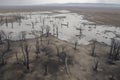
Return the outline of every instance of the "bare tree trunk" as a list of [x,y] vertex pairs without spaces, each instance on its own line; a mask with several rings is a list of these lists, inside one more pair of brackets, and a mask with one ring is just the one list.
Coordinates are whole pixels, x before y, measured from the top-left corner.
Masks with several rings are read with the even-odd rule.
[[111,41],[111,46],[109,54],[109,57],[110,59],[113,53],[113,50],[115,42],[115,40],[113,38]]
[[57,56],[59,56],[59,49],[56,45],[57,52]]
[[0,33],[0,44],[2,44],[2,33]]
[[5,59],[6,50],[4,51],[2,51],[1,54],[1,63],[0,64],[2,65],[6,64]]
[[16,57],[17,65],[19,62],[18,55],[16,51]]
[[6,22],[6,27],[8,27],[8,21],[6,16],[5,24]]
[[56,26],[56,33],[58,39],[59,30],[58,32],[58,26]]
[[37,59],[40,52],[40,48],[39,41],[40,40],[36,39],[36,57]]
[[11,47],[10,42],[10,41],[11,40],[7,39],[7,51],[10,51],[10,45]]
[[55,35],[55,25],[53,23],[53,35]]
[[20,14],[19,15],[19,19],[18,20],[19,26],[21,26],[21,20],[22,18]]
[[43,17],[43,27],[45,27],[45,19]]
[[43,39],[42,35],[40,36],[41,46],[43,45]]
[[47,42],[47,47],[50,43],[50,39],[48,39]]
[[23,42],[22,40],[20,44],[23,55],[24,61],[25,66],[26,64],[26,56],[24,51],[24,47]]
[[116,52],[115,56],[115,60],[119,60],[118,59],[120,48],[120,46],[118,46]]
[[76,51],[77,47],[77,42],[75,42],[75,46],[74,48]]
[[99,60],[95,61],[95,66],[93,68],[94,71],[98,71],[99,61],[97,61]]
[[28,44],[25,44],[25,48],[26,58],[26,66],[28,70],[30,69],[29,64],[29,49]]
[[48,75],[48,64],[46,62],[44,65],[44,74],[45,76]]
[[1,60],[1,64],[4,65],[5,63],[4,57],[4,53],[2,53]]
[[47,26],[46,29],[46,36],[49,37],[50,31],[50,26]]
[[34,23],[32,21],[32,29],[34,29]]
[[68,59],[69,58],[65,57],[65,65],[67,75],[69,73],[68,70],[69,72],[68,67]]
[[40,26],[41,30],[40,38],[41,36],[42,38],[44,31],[44,26]]
[[92,53],[92,54],[90,55],[95,56],[95,53],[96,41],[93,41]]
[[62,46],[62,54],[64,52],[65,48],[66,47]]

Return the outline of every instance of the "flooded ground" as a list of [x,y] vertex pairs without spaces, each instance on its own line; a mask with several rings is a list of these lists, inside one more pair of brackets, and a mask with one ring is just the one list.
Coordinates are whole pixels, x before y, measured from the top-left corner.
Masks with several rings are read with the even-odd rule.
[[80,44],[86,45],[89,44],[90,41],[94,39],[100,42],[110,45],[111,39],[111,38],[115,38],[119,39],[120,37],[120,28],[118,27],[107,25],[97,25],[96,23],[88,21],[84,19],[83,20],[84,15],[80,15],[76,13],[73,13],[69,11],[65,10],[57,11],[59,10],[55,10],[52,12],[48,11],[40,12],[30,12],[12,13],[0,14],[2,16],[10,16],[19,15],[25,18],[20,19],[20,21],[12,22],[8,22],[8,25],[7,23],[1,24],[0,29],[6,33],[6,35],[10,34],[12,35],[11,38],[13,40],[19,40],[20,38],[20,34],[21,32],[25,32],[26,36],[26,38],[35,38],[36,36],[40,36],[42,27],[44,31],[42,32],[46,33],[47,30],[50,30],[50,33],[55,36],[57,36],[57,30],[58,32],[58,37],[59,39],[68,41],[74,43],[76,40]]

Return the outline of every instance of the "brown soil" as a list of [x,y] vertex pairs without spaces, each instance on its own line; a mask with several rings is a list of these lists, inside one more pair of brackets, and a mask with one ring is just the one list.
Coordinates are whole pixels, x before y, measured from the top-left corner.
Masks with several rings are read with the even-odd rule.
[[[74,44],[72,44],[68,42],[57,39],[56,37],[51,36],[49,37],[44,37],[43,40],[43,44],[44,45],[40,46],[41,51],[38,58],[36,58],[35,49],[35,39],[27,40],[27,42],[31,47],[29,55],[30,57],[30,70],[27,70],[25,66],[22,62],[23,60],[23,55],[21,51],[20,44],[19,46],[20,42],[21,41],[11,42],[12,48],[11,46],[11,51],[7,52],[5,56],[6,64],[0,66],[0,80],[62,80],[69,80],[67,79],[76,80],[109,80],[111,79],[107,79],[112,75],[115,75],[115,78],[118,80],[120,79],[120,77],[118,73],[120,72],[119,66],[120,68],[120,62],[118,61],[115,62],[115,65],[111,65],[107,62],[108,60],[109,46],[99,43],[96,44],[95,57],[92,57],[91,54],[91,48],[92,44],[88,45],[81,45],[77,46],[77,50],[74,49]],[[71,56],[71,60],[69,64],[68,65],[68,74],[66,71],[65,65],[59,62],[58,60],[56,47],[56,45],[59,49],[61,53],[63,47],[65,48],[64,51],[67,55]],[[44,67],[43,65],[46,60],[50,61],[50,63],[48,63],[48,74],[46,77],[44,74]],[[95,60],[98,60],[99,62],[98,71],[94,71],[93,68],[95,64]],[[47,49],[49,57],[47,56],[46,55],[44,48],[47,47]],[[19,63],[17,65],[16,54],[15,56],[16,51],[18,55],[18,61]],[[49,45],[47,45],[48,41],[49,39],[50,41]],[[3,45],[4,45],[3,43],[0,47],[1,50]]]

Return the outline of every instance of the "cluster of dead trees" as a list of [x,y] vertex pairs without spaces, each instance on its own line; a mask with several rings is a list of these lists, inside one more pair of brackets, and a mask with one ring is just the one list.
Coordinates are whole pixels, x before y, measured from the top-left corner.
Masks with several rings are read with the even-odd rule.
[[3,31],[2,29],[0,32],[0,64],[3,64],[1,65],[5,64],[5,54],[11,50],[11,42],[12,32],[8,32],[8,33]]
[[29,55],[31,46],[29,45],[28,44],[26,41],[25,42],[21,42],[21,48],[23,55],[24,60],[23,58],[23,63],[29,71],[30,68],[29,65]]
[[[108,61],[110,64],[114,64],[114,60],[115,61],[120,59],[120,41],[118,39],[112,38],[111,41],[110,50],[108,56]],[[94,43],[92,43],[91,56],[93,56],[95,59],[93,69],[93,70],[97,71],[97,70],[99,66],[100,61],[99,60],[97,56],[96,55],[96,51],[95,53],[96,47],[96,45],[97,41],[95,40],[91,41]]]
[[[44,55],[48,57],[47,60],[49,61],[45,61],[43,65],[44,67],[44,75],[47,75],[48,74],[49,64],[51,64],[50,59],[53,59],[53,57],[57,57],[57,59],[55,61],[58,63],[55,65],[59,64],[57,65],[61,64],[64,65],[66,72],[69,73],[68,66],[68,65],[72,63],[72,56],[69,56],[65,50],[65,47],[61,47],[62,52],[61,50],[60,52],[60,47],[56,47],[55,50],[56,48],[56,52],[55,54],[57,55],[53,55],[54,51],[54,49],[52,49],[49,47],[51,43],[49,42],[51,41],[48,37],[44,37],[46,42],[46,44],[43,44],[44,40],[43,39],[43,35],[36,37],[35,40],[35,46],[34,44],[36,57],[38,60],[40,57],[40,55],[38,55],[42,52],[46,54]],[[27,70],[30,70],[30,58],[31,50],[33,50],[33,45],[31,46],[26,38],[26,33],[27,32],[23,31],[21,32],[20,33],[19,37],[20,47],[19,45],[20,50],[22,53],[23,59],[22,57],[22,62],[25,66]],[[5,58],[5,54],[12,49],[11,47],[12,45],[11,40],[12,36],[12,32],[8,33],[6,33],[3,31],[0,32],[1,33],[0,36],[0,42],[3,43],[3,42],[5,43],[4,48],[5,49],[0,50],[0,64],[2,64],[2,65],[6,63]],[[16,61],[18,64],[21,63],[21,60],[19,60],[19,56],[18,55],[19,51],[16,51],[15,54],[16,57]],[[3,45],[2,43],[1,45]]]
[[3,65],[7,64],[6,63],[5,56],[7,52],[7,50],[5,50],[5,46],[1,46],[0,53],[0,66]]
[[110,62],[112,62],[120,59],[120,41],[116,39],[112,38],[114,39],[111,39],[111,46],[109,54],[109,58]]
[[0,23],[1,25],[5,24],[7,28],[9,26],[8,23],[11,23],[11,28],[15,27],[14,26],[14,21],[17,21],[19,24],[20,27],[22,20],[24,17],[22,15],[18,14],[19,15],[15,15],[5,16],[0,16]]

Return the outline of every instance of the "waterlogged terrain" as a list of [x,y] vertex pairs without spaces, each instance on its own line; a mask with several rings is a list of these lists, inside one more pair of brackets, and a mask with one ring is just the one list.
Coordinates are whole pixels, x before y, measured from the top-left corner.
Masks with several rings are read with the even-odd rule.
[[[110,22],[115,22],[114,19],[118,21],[119,23],[119,17],[115,17],[116,13],[115,14],[108,12],[110,13],[105,14],[105,12],[99,11],[99,15],[93,10],[89,11],[89,12],[85,14],[81,14],[86,12],[82,11],[84,12],[77,10],[72,12],[72,10],[68,11],[69,10],[64,10],[60,9],[62,10],[31,11],[27,12],[17,12],[17,11],[9,13],[0,13],[0,80],[120,80],[120,41],[120,28],[119,26],[115,26],[114,24]],[[110,20],[105,17],[104,20],[102,19],[103,24],[98,23],[96,22],[100,20],[95,19],[95,17],[96,16],[99,16],[99,19],[103,18],[103,14],[107,16],[108,14],[111,19],[110,15],[115,18],[106,23],[106,20]],[[93,14],[88,13],[90,12],[94,12],[95,15],[95,16],[92,16]],[[87,20],[86,15],[89,15]],[[95,20],[91,20],[91,18],[93,19]],[[44,9],[47,7],[43,8]],[[95,41],[97,40],[98,42]],[[75,44],[70,44],[73,43]],[[79,43],[80,45],[77,44]]]
[[[111,39],[111,38],[115,38],[119,39],[120,37],[120,28],[118,27],[113,26],[109,25],[97,25],[96,23],[88,21],[84,19],[84,15],[80,15],[76,13],[73,13],[69,11],[65,10],[57,11],[59,10],[55,10],[51,12],[47,11],[41,12],[28,12],[14,13],[10,13],[2,14],[1,12],[0,16],[2,16],[2,18],[0,24],[0,30],[4,31],[6,35],[7,34],[11,34],[11,40],[19,40],[20,38],[20,33],[23,32],[25,33],[25,37],[28,38],[32,38],[39,37],[41,34],[42,28],[45,35],[48,30],[50,34],[58,37],[59,39],[68,41],[74,43],[76,40],[80,44],[88,45],[91,40],[95,39],[99,42],[101,42],[110,45]],[[8,21],[8,17],[10,18],[16,16],[18,17],[18,21],[16,18],[17,21]],[[4,22],[2,21],[5,20]]]

